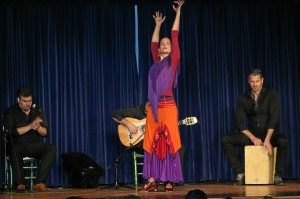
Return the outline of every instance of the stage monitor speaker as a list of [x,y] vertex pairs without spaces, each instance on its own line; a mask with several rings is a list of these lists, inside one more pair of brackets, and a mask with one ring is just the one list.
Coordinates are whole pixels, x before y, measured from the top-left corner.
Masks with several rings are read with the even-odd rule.
[[69,177],[69,180],[74,188],[89,188],[96,187],[98,183],[100,176],[104,175],[106,171],[102,168],[93,160],[88,156],[82,153],[74,152],[70,152],[72,153],[65,153],[61,155],[64,164],[64,168],[67,173]]

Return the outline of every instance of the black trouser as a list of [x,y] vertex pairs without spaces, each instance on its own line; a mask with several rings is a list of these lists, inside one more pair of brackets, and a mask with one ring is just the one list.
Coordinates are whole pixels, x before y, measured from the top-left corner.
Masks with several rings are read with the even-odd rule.
[[46,181],[47,176],[53,165],[55,161],[56,155],[56,147],[53,145],[47,143],[41,142],[31,142],[29,143],[24,143],[16,145],[11,146],[9,151],[10,161],[12,167],[13,177],[13,183],[15,186],[21,184],[25,184],[24,181],[23,164],[23,157],[31,157],[40,160],[40,164],[38,166],[38,170],[37,175],[35,181],[35,183],[45,183]]
[[[236,147],[243,147],[247,145],[253,145],[253,144],[250,139],[243,134],[241,133],[235,133],[237,134],[232,134],[224,136],[222,139],[222,145],[228,158],[231,167],[236,169],[238,174],[239,172],[240,174],[241,164]],[[277,147],[276,164],[276,169],[275,167],[276,172],[282,172],[284,168],[288,151],[288,141],[286,137],[282,134],[279,133],[275,131],[272,136],[270,141],[273,147]],[[266,134],[267,133],[256,133],[252,132],[254,135],[262,140],[262,142],[264,141]]]

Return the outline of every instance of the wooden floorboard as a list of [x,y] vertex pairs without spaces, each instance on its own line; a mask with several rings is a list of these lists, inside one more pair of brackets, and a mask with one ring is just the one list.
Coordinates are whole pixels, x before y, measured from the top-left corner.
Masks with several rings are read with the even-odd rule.
[[285,199],[292,198],[296,198],[300,199],[300,181],[285,181],[285,186],[263,185],[255,185],[233,186],[231,182],[212,182],[190,183],[183,186],[176,186],[174,192],[163,192],[163,185],[159,186],[159,192],[138,193],[135,189],[125,188],[121,186],[117,189],[113,188],[109,188],[103,185],[100,185],[94,188],[82,189],[78,188],[54,187],[50,187],[48,192],[33,192],[27,191],[24,193],[18,193],[7,191],[0,194],[1,199],[40,199],[53,198],[57,199],[78,198],[88,199],[115,198],[121,198],[130,195],[136,195],[144,199],[183,199],[189,190],[200,189],[204,191],[210,199],[216,199],[230,197],[233,199],[241,199],[245,198],[256,199],[264,199],[265,196],[270,196],[275,199],[276,198]]

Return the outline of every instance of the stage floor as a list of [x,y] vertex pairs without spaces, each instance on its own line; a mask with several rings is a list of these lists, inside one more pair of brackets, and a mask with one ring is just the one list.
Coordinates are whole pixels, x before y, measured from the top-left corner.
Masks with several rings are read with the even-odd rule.
[[287,198],[296,198],[300,199],[300,181],[284,181],[285,185],[284,186],[264,185],[255,185],[233,186],[231,182],[211,182],[191,183],[181,186],[177,186],[173,192],[163,192],[163,187],[161,184],[158,192],[139,193],[135,189],[127,188],[120,186],[117,189],[109,187],[105,187],[105,185],[100,185],[95,188],[82,189],[61,187],[52,187],[46,192],[34,192],[26,191],[25,193],[5,192],[1,193],[0,198],[7,199],[45,199],[52,198],[59,199],[74,198],[72,199],[80,198],[89,199],[112,198],[121,198],[130,195],[136,195],[144,199],[183,199],[189,190],[200,189],[206,193],[209,199],[230,197],[234,199],[241,199],[245,198],[258,199],[268,198],[264,196],[270,196],[275,199],[276,198],[284,199]]

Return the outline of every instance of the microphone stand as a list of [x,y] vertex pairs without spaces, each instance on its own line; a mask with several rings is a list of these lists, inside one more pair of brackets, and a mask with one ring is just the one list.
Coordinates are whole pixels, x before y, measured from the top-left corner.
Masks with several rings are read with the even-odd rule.
[[113,184],[111,185],[100,188],[97,189],[100,189],[110,188],[115,189],[119,189],[119,187],[123,187],[127,188],[134,189],[134,188],[130,186],[119,182],[118,169],[122,162],[123,162],[124,156],[124,154],[132,147],[128,147],[126,148],[125,149],[121,154],[116,158],[114,162],[109,165],[106,169],[107,170],[111,168],[113,165],[115,168],[115,180]]
[[138,139],[134,140],[136,141],[132,143],[131,142],[130,147],[126,147],[120,155],[116,158],[114,162],[109,165],[106,169],[106,170],[110,169],[114,164],[115,170],[115,180],[113,184],[109,186],[107,186],[100,188],[96,188],[99,189],[103,189],[107,188],[118,189],[119,187],[123,187],[132,189],[136,189],[135,188],[125,184],[119,182],[118,169],[122,162],[120,164],[120,160],[124,161],[124,156],[127,151],[135,146],[136,142],[143,136],[143,134],[139,136]]

